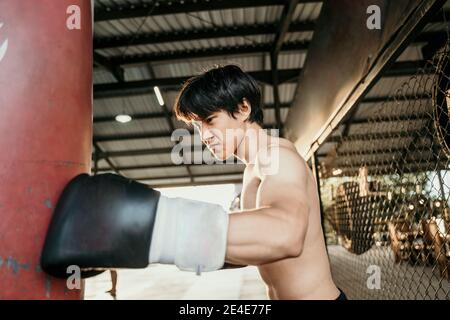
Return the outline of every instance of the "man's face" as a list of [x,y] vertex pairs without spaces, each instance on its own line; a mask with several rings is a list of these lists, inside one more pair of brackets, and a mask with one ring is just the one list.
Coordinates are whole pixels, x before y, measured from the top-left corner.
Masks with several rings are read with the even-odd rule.
[[198,130],[203,143],[205,143],[208,148],[217,159],[221,160],[225,160],[232,156],[236,151],[244,136],[244,122],[240,113],[236,114],[236,119],[231,116],[225,111],[222,111],[214,113],[204,120],[200,122],[194,122],[193,124]]

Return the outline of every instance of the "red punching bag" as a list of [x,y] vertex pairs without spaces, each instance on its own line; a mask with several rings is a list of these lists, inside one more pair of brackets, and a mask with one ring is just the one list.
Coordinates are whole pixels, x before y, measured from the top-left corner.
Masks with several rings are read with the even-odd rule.
[[79,289],[68,289],[66,281],[49,277],[40,269],[39,260],[46,233],[55,204],[66,183],[77,174],[90,171],[91,165],[92,118],[92,21],[90,0],[1,0],[0,6],[0,299],[82,299],[82,283]]

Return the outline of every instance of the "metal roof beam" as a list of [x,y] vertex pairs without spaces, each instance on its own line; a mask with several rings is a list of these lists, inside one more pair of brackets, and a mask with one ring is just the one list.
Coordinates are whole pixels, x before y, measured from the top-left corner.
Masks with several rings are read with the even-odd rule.
[[[122,96],[142,95],[152,92],[154,86],[158,86],[165,89],[172,89],[179,88],[183,82],[187,80],[190,77],[175,77],[171,78],[162,78],[146,80],[123,82],[125,83],[114,83],[98,84],[94,85],[94,98],[97,99],[108,98]],[[383,74],[383,77],[387,77],[408,76],[416,73],[418,68],[423,68],[427,65],[425,61],[403,61],[394,63],[392,67]],[[278,71],[279,83],[296,83],[302,69],[284,69]],[[259,82],[271,85],[272,83],[272,76],[271,71],[255,71],[248,74],[252,75]],[[427,69],[426,72],[433,72]]]
[[[212,1],[208,0],[185,0],[181,1],[173,0],[171,1],[150,1],[139,3],[140,4],[135,3],[117,6],[108,6],[95,9],[94,18],[96,22],[110,20],[135,18],[161,15],[207,11],[231,9],[268,6],[278,6],[286,4],[286,0],[260,0],[256,1],[252,0],[216,0]],[[310,3],[321,2],[315,0],[300,0],[301,3]]]
[[[110,61],[115,65],[121,65],[144,64],[142,63],[181,60],[201,58],[203,59],[223,56],[227,56],[262,53],[272,51],[273,43],[253,43],[249,44],[236,46],[213,47],[207,49],[203,48],[188,50],[181,50],[139,54],[114,56],[109,57]],[[281,51],[306,51],[310,43],[306,41],[292,41],[282,45]]]
[[[166,114],[165,112],[158,112],[154,113],[147,113],[129,114],[132,118],[134,120],[139,120],[158,119],[163,118],[167,115]],[[114,122],[116,121],[115,119],[116,115],[113,115],[109,116],[102,116],[94,117],[94,123]],[[268,105],[264,105],[264,110],[268,110],[273,109],[276,107],[272,104]],[[283,108],[289,108],[291,104],[292,103],[281,103],[280,107]],[[168,112],[168,115],[172,116],[172,117],[176,115],[172,112]]]
[[[125,83],[114,83],[98,84],[94,85],[94,99],[111,98],[110,97],[140,95],[147,94],[153,92],[153,87],[157,86],[164,89],[177,87],[180,88],[183,82],[184,82],[191,77],[175,77],[171,78],[161,78],[145,80],[124,82]],[[301,69],[285,69],[279,71],[279,79],[280,83],[296,81],[300,73]],[[267,84],[271,84],[271,71],[255,71],[253,72],[248,72],[251,76],[261,83]]]
[[[169,138],[172,136],[172,132],[168,131],[156,131],[154,132],[141,132],[135,133],[115,134],[101,135],[97,135],[92,138],[95,143],[101,142],[127,140],[149,139],[156,138]],[[187,128],[179,128],[188,132],[190,137],[195,132],[191,128],[185,129]],[[277,128],[275,124],[269,124],[264,126],[264,128],[269,129]],[[189,136],[187,134],[183,136]]]
[[[149,32],[133,35],[98,37],[94,38],[94,49],[104,49],[131,46],[144,45],[151,45],[179,41],[189,41],[205,39],[232,37],[239,37],[269,34],[275,34],[277,31],[276,25],[272,23],[258,23],[258,24],[238,26],[212,27],[202,29],[184,30],[157,33],[153,32]],[[310,32],[314,31],[315,21],[294,21],[289,27],[288,32]]]

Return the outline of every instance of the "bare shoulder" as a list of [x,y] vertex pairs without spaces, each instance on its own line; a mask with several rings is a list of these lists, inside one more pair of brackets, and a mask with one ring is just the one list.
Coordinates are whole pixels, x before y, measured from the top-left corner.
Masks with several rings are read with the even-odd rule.
[[271,140],[270,144],[268,146],[269,150],[273,151],[273,150],[281,152],[285,155],[289,154],[294,155],[300,159],[303,159],[297,151],[294,144],[291,141],[284,138],[276,138]]
[[282,208],[286,208],[288,212],[296,212],[293,208],[301,206],[307,206],[308,203],[309,169],[305,161],[297,151],[292,143],[285,139],[280,139],[279,143],[270,145],[269,151],[266,155],[262,155],[255,164],[255,168],[261,181],[258,193],[257,206],[272,205],[276,205]]
[[257,172],[261,179],[271,176],[272,180],[276,178],[283,180],[286,182],[295,180],[300,181],[307,175],[308,167],[304,159],[297,151],[293,143],[286,139],[282,138],[278,138],[269,145],[268,151],[259,154],[255,163]]

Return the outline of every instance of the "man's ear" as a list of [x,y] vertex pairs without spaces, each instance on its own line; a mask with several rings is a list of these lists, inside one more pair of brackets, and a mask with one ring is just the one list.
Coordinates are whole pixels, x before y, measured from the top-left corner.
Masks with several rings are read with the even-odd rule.
[[243,102],[239,104],[239,114],[240,116],[244,121],[248,120],[249,117],[251,113],[251,105],[248,100],[244,98],[242,101]]

